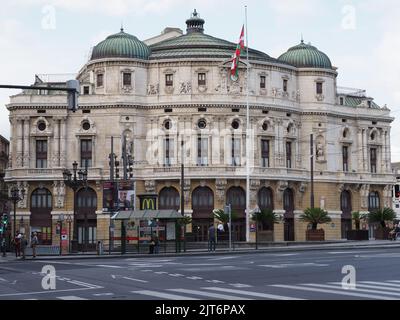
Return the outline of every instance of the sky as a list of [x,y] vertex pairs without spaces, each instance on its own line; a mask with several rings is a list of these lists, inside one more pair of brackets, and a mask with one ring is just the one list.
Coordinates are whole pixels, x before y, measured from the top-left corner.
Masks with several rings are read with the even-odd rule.
[[[122,23],[125,31],[144,40],[159,34],[166,27],[178,27],[185,31],[185,22],[195,7],[205,22],[205,33],[236,43],[244,20],[244,6],[248,6],[248,34],[249,46],[262,51],[276,58],[289,48],[299,43],[302,34],[306,43],[310,42],[329,56],[334,66],[339,67],[338,86],[365,89],[378,105],[387,105],[396,119],[392,125],[392,162],[400,161],[400,144],[395,143],[400,133],[400,4],[395,0],[234,0],[38,0],[3,1],[0,16],[0,84],[14,84],[29,85],[33,83],[35,74],[53,74],[76,73],[87,61],[91,48],[110,34],[118,33]],[[0,134],[9,139],[9,128],[8,112],[5,106],[9,101],[9,96],[18,91],[0,89]]]

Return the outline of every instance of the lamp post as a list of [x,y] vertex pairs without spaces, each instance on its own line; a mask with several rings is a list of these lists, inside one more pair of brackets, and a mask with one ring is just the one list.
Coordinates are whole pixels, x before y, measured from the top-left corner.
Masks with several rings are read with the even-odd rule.
[[63,227],[64,215],[62,214],[59,215],[60,231],[60,249],[59,254],[61,257],[62,253],[62,229]]
[[[25,190],[23,187],[20,191],[19,188],[17,186],[13,186],[11,189],[11,196],[8,198],[12,201],[13,201],[14,208],[13,221],[13,239],[16,235],[16,222],[17,224],[16,217],[16,205],[19,201],[23,200],[25,192]],[[17,250],[15,250],[16,256],[17,254]]]
[[257,206],[254,211],[254,212],[256,215],[256,250],[258,250],[258,227],[259,219],[259,215],[261,212],[260,208]]
[[66,169],[63,171],[63,175],[64,183],[73,190],[74,201],[73,202],[73,213],[74,217],[73,220],[74,224],[73,227],[73,231],[72,250],[77,250],[77,244],[78,232],[77,228],[76,209],[76,194],[78,189],[82,187],[87,187],[87,180],[88,172],[87,167],[83,170],[78,170],[78,163],[75,161],[73,165],[72,173],[70,170]]
[[72,220],[71,215],[68,215],[66,220],[68,223],[68,234],[69,232],[68,237],[68,253],[71,253],[71,226]]

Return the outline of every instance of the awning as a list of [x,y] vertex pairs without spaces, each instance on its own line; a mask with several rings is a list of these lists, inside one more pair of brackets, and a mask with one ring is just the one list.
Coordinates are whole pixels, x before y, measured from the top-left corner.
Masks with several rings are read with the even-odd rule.
[[131,210],[129,211],[122,211],[115,213],[112,217],[113,220],[130,220],[137,219],[141,220],[162,219],[177,219],[182,218],[182,215],[175,210],[137,210],[133,211]]

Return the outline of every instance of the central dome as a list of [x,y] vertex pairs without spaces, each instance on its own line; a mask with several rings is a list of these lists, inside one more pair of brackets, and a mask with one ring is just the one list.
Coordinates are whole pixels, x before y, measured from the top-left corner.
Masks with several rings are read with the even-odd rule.
[[120,32],[116,34],[108,36],[107,38],[95,46],[92,51],[91,60],[107,58],[134,58],[139,59],[148,60],[150,55],[151,51],[147,45],[134,36],[124,32],[122,28]]
[[315,47],[310,44],[305,44],[303,39],[300,44],[291,48],[285,53],[280,56],[278,60],[289,64],[299,68],[314,68],[333,69],[331,62],[328,56],[324,53],[320,51]]

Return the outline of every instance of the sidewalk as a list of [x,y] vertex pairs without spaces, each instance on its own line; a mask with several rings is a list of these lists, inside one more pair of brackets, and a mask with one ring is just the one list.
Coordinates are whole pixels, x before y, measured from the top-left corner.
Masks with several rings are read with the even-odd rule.
[[[102,255],[97,255],[97,252],[89,253],[83,253],[64,255],[63,256],[55,255],[48,256],[44,255],[38,255],[35,260],[67,260],[90,259],[102,259],[125,258],[149,258],[166,257],[189,256],[225,255],[257,253],[271,253],[294,252],[308,251],[325,250],[362,250],[374,248],[400,248],[400,241],[376,240],[372,240],[368,241],[350,241],[323,243],[311,243],[307,242],[295,243],[283,243],[277,246],[273,246],[259,245],[257,250],[254,248],[236,248],[231,251],[225,248],[219,248],[214,252],[208,252],[201,249],[194,249],[179,253],[162,253],[155,255],[147,254],[129,253],[122,255],[116,251],[110,254],[106,252]],[[13,253],[7,253],[7,257],[0,257],[0,262],[9,262],[18,260]],[[32,260],[31,256],[27,255],[25,260]]]

